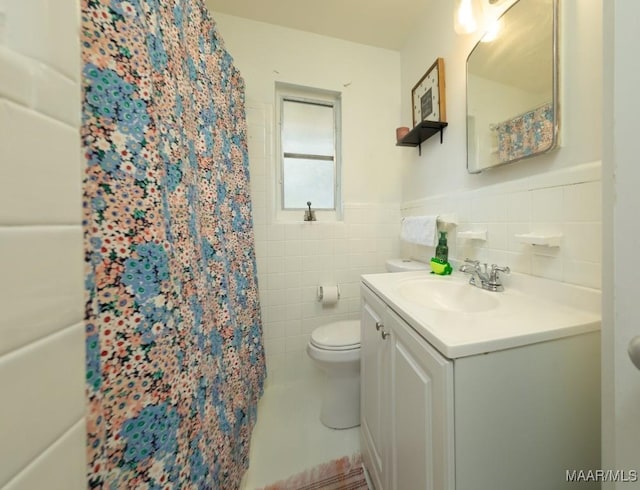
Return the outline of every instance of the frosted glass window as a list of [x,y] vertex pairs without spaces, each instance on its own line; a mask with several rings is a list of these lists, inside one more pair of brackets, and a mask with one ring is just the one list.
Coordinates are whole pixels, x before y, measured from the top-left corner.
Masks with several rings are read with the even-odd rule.
[[311,201],[313,209],[336,210],[336,193],[338,188],[337,175],[337,135],[336,101],[320,101],[305,99],[298,99],[283,97],[281,109],[282,205],[282,209],[303,209],[307,207],[307,201]]
[[313,209],[334,209],[334,163],[330,161],[315,160],[292,158],[284,158],[284,186],[284,209],[294,209],[305,208],[307,201],[311,201]]
[[285,100],[283,104],[282,148],[285,153],[292,153],[329,156],[334,157],[334,118],[332,106],[321,105]]

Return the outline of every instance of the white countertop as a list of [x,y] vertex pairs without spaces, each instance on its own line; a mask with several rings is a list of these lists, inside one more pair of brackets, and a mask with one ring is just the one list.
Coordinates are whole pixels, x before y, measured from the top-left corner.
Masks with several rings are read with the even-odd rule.
[[[498,300],[499,306],[492,310],[471,313],[447,311],[440,309],[427,308],[416,302],[408,300],[399,293],[398,288],[404,283],[421,279],[467,283],[469,276],[456,271],[451,276],[437,276],[424,271],[414,272],[371,274],[361,276],[363,283],[379,296],[420,335],[447,357],[453,359],[545,341],[598,330],[601,322],[600,307],[600,291],[521,274],[513,274],[505,279],[505,292],[491,292],[477,289],[481,293],[493,296]],[[475,287],[467,284],[470,289]]]

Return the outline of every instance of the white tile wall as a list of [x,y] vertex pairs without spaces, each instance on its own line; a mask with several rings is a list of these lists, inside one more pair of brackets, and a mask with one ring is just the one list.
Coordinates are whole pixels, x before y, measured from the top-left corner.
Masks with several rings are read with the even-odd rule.
[[86,488],[83,302],[83,250],[81,220],[81,195],[82,167],[78,128],[80,120],[80,50],[78,37],[80,8],[78,0],[0,0],[0,312],[0,398],[0,488],[8,490],[30,490],[36,488],[62,488],[71,490]]
[[[79,177],[81,168],[78,129],[41,114],[37,111],[0,98],[0,160],[2,164],[0,168],[0,221],[4,224],[18,225],[31,224],[79,224],[81,213],[81,181]],[[55,162],[65,162],[63,166]],[[69,105],[76,106],[69,101]]]
[[83,324],[78,324],[5,355],[0,358],[0,384],[3,388],[3,415],[0,421],[0,461],[0,485],[5,483],[51,445],[84,416],[85,397],[84,392],[84,333]]
[[[276,384],[295,381],[309,374],[311,367],[304,349],[313,329],[326,322],[359,317],[359,276],[364,273],[384,271],[384,261],[389,257],[406,256],[427,262],[434,254],[434,249],[399,243],[399,218],[406,215],[455,213],[460,224],[449,233],[450,257],[462,260],[467,257],[508,266],[514,271],[600,289],[601,261],[601,216],[600,163],[596,162],[473,191],[443,195],[402,204],[345,203],[343,222],[279,223],[272,221],[275,186],[268,177],[273,168],[274,158],[271,152],[272,128],[271,106],[249,102],[247,109],[251,177],[259,280],[269,383]],[[531,232],[563,234],[560,248],[535,247],[521,243],[514,235]],[[342,295],[337,307],[325,308],[316,300],[317,285],[324,284],[339,284]],[[457,231],[487,230],[487,242],[457,239]]]
[[[507,265],[514,271],[599,289],[601,282],[602,247],[600,162],[594,162],[527,179],[489,187],[476,191],[463,192],[405,203],[402,207],[402,215],[456,213],[460,224],[449,233],[450,256],[461,261],[468,257],[486,262]],[[554,248],[526,245],[516,239],[515,235],[525,233],[557,233],[563,236],[560,247]],[[403,255],[427,261],[434,253],[434,249],[402,243],[401,247]],[[487,230],[487,242],[457,238],[457,231]]]
[[36,110],[74,127],[80,126],[81,110],[81,99],[77,89],[78,84],[77,81],[70,79],[44,64],[40,63],[37,67],[34,74],[34,96],[33,103]]
[[[298,381],[308,375],[313,368],[305,351],[312,330],[319,325],[333,321],[359,318],[359,278],[362,273],[384,272],[384,261],[399,254],[398,242],[400,217],[399,204],[345,203],[343,221],[304,223],[301,216],[299,222],[279,223],[271,221],[273,213],[268,204],[273,202],[272,181],[266,176],[273,164],[270,145],[272,135],[270,106],[249,101],[247,105],[247,114],[251,177],[259,287],[262,310],[269,385]],[[324,307],[317,299],[317,287],[322,284],[338,285],[342,295],[336,306]]]
[[16,53],[0,43],[0,63],[3,69],[0,72],[0,92],[4,98],[15,101],[20,104],[27,105],[31,104],[33,96],[33,74],[35,63],[21,55]]
[[80,81],[79,61],[80,57],[80,44],[78,40],[78,34],[80,14],[80,7],[79,0],[5,0],[6,43],[10,49],[28,58],[39,61],[51,67],[61,74],[74,81]]
[[3,303],[2,314],[0,318],[0,356],[82,320],[83,316],[83,253],[82,234],[79,226],[13,226],[0,228],[0,242],[2,249],[0,256],[0,269],[2,273],[0,283],[0,297]]
[[[28,490],[49,488],[72,489],[86,488],[85,446],[86,432],[85,418],[79,421],[41,454],[29,464],[25,470],[20,473],[5,486],[3,490]],[[58,487],[53,487],[51,482],[55,482]]]

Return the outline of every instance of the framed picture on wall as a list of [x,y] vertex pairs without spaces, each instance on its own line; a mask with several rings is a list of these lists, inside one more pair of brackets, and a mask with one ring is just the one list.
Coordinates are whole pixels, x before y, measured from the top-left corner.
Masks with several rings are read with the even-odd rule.
[[444,77],[444,61],[442,57],[436,60],[413,88],[411,96],[412,102],[413,126],[417,126],[423,120],[442,122],[446,122],[445,78]]

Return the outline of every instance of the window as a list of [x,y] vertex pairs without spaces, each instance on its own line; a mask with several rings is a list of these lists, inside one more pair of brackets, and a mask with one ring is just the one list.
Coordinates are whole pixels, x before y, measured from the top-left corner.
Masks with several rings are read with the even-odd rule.
[[332,212],[338,218],[341,205],[340,186],[340,100],[338,94],[308,90],[284,88],[278,91],[279,99],[280,138],[279,145],[279,187],[280,217],[291,215],[291,219],[301,220],[301,210],[306,209],[309,200],[313,210]]

